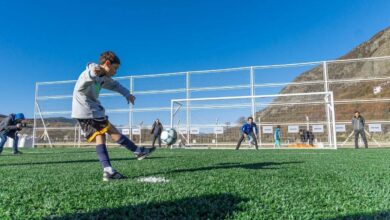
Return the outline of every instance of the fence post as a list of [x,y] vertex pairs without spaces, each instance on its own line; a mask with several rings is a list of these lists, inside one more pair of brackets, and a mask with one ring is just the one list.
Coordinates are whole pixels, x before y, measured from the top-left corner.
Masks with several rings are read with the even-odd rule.
[[189,101],[190,97],[190,72],[187,72],[186,75],[186,100],[187,98],[186,105],[186,119],[187,137],[187,142],[190,146],[190,122],[191,124],[190,115],[190,105]]
[[31,147],[35,148],[36,142],[35,138],[36,136],[36,121],[37,105],[38,89],[38,83],[35,83],[35,88],[34,105],[34,111],[33,118],[34,116],[33,123],[33,146]]

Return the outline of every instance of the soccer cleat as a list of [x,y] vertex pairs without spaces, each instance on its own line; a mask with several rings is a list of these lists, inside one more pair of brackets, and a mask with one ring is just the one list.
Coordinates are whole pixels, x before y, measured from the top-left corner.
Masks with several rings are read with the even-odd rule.
[[111,174],[108,172],[104,172],[103,175],[103,181],[107,182],[110,181],[115,180],[126,179],[127,177],[116,171],[112,174]]
[[15,151],[17,152],[13,152],[13,155],[19,155],[24,154],[20,151]]
[[135,153],[137,160],[142,160],[146,158],[148,156],[157,149],[155,148],[157,147],[147,148],[142,147],[141,150],[141,152]]
[[135,154],[136,159],[139,160],[143,160],[146,156],[146,154],[142,152]]

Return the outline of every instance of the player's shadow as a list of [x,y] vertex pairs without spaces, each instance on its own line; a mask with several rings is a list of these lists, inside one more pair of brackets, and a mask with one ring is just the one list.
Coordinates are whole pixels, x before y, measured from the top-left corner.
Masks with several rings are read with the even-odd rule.
[[195,168],[181,169],[170,171],[170,173],[192,172],[201,171],[206,171],[220,169],[230,169],[234,168],[249,169],[255,170],[266,169],[279,169],[279,166],[287,164],[295,164],[304,163],[300,161],[297,162],[270,162],[250,163],[221,163],[210,166]]
[[66,219],[133,219],[137,220],[150,219],[167,219],[171,220],[178,219],[224,219],[230,217],[236,212],[244,211],[239,206],[239,204],[245,202],[246,200],[235,196],[231,194],[214,194],[210,195],[204,195],[196,197],[190,197],[171,201],[161,202],[143,203],[136,205],[132,205],[116,208],[107,208],[85,213],[77,213],[56,217],[46,217],[45,219],[59,220]]
[[273,170],[280,169],[280,166],[290,164],[297,164],[304,163],[301,161],[294,161],[290,162],[271,162],[249,163],[220,163],[210,166],[194,168],[178,169],[167,171],[157,173],[149,174],[152,175],[157,175],[173,173],[195,172],[202,171],[206,171],[224,169],[233,169],[237,168],[253,170],[262,170],[266,169],[269,170]]
[[326,220],[381,220],[390,219],[390,210],[386,211],[383,211],[371,213],[360,213],[348,215],[340,216],[333,218],[329,218]]
[[[54,161],[50,161],[32,162],[14,163],[0,164],[0,167],[10,166],[14,166],[39,165],[59,164],[66,164],[85,163],[95,163],[100,161],[97,159],[87,159],[85,160],[74,160]],[[124,158],[111,158],[110,161],[127,161],[136,160],[136,158],[128,157]],[[147,160],[163,159],[166,157],[149,157],[151,158],[147,158]]]

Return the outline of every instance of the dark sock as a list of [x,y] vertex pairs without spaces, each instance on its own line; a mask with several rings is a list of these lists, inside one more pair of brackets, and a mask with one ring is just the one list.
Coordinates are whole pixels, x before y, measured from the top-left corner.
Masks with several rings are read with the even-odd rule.
[[123,135],[121,135],[120,139],[116,142],[119,144],[122,146],[123,146],[127,149],[133,152],[135,152],[136,151],[138,147],[130,140],[125,136]]
[[105,144],[99,144],[101,145],[96,145],[96,150],[99,160],[101,163],[103,168],[110,167],[111,167],[110,160],[108,154],[107,149]]

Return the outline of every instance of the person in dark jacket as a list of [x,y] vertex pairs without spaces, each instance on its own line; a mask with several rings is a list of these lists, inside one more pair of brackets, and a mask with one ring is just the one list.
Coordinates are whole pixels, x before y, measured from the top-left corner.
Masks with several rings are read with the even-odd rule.
[[362,138],[366,149],[367,147],[368,149],[368,145],[365,133],[365,128],[364,130],[365,123],[365,119],[361,116],[359,111],[356,111],[354,116],[352,119],[352,126],[354,130],[355,140],[355,149],[359,148],[358,144],[359,134]]
[[15,114],[11,114],[0,122],[0,155],[2,152],[5,144],[8,138],[8,137],[13,139],[14,140],[13,145],[13,150],[12,150],[14,155],[18,154],[22,154],[21,153],[18,149],[18,132],[21,131],[24,126],[26,122],[24,115],[22,113],[19,113]]
[[305,143],[305,145],[308,141],[309,145],[314,146],[314,137],[315,139],[313,132],[303,129],[300,129],[299,133],[300,135],[301,143]]
[[158,140],[159,147],[161,148],[161,134],[163,130],[163,126],[159,120],[160,119],[156,119],[152,126],[151,134],[153,135],[152,147],[156,146],[155,145],[156,140]]
[[257,139],[258,129],[256,123],[253,122],[253,118],[252,117],[248,117],[247,121],[241,128],[241,136],[237,144],[236,149],[237,150],[239,149],[242,142],[245,138],[248,138],[250,143],[254,143],[256,150],[258,150]]

